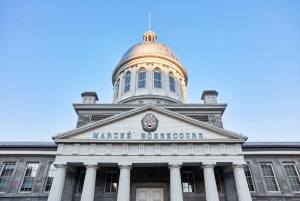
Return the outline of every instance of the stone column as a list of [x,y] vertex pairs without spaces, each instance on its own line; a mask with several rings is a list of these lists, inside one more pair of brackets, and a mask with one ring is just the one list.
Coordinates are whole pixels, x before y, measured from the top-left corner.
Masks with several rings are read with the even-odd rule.
[[87,165],[86,167],[86,171],[83,188],[81,197],[81,201],[93,201],[94,199],[95,186],[96,176],[96,172],[98,168],[98,166],[94,165]]
[[202,165],[202,166],[204,173],[205,186],[206,200],[209,201],[219,201],[219,198],[216,183],[214,172],[214,165]]
[[120,165],[119,168],[120,168],[120,172],[119,185],[118,190],[117,201],[130,201],[130,171],[132,167],[128,165]]
[[169,166],[170,172],[170,193],[171,201],[183,201],[182,185],[181,180],[181,176],[180,171],[181,165],[171,165]]
[[54,179],[51,188],[48,198],[48,201],[61,201],[62,197],[63,189],[65,180],[67,165],[56,165],[56,169]]
[[239,201],[250,201],[252,200],[250,192],[248,186],[244,170],[244,165],[233,165],[232,167],[234,171],[234,175],[235,179],[237,192]]

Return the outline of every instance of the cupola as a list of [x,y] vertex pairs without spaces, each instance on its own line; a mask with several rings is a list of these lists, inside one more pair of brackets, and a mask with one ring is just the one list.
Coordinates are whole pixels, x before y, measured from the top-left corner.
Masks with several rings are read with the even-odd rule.
[[143,40],[146,42],[152,42],[156,41],[157,37],[157,35],[152,31],[147,31],[143,36]]

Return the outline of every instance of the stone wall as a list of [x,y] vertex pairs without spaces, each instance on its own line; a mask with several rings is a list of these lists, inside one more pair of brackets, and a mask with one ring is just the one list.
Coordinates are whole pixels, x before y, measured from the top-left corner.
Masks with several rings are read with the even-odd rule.
[[[55,160],[55,156],[25,156],[23,157],[0,157],[0,164],[2,167],[3,163],[11,162],[15,162],[16,164],[14,171],[7,188],[6,193],[0,195],[0,200],[3,201],[46,201],[48,197],[48,193],[44,193],[44,187],[49,166],[49,164]],[[29,193],[20,193],[19,191],[23,175],[26,168],[26,164],[30,162],[35,163],[39,163],[39,167],[37,171],[37,175],[35,178],[32,191]]]
[[[285,162],[291,162],[295,163],[297,168],[298,172],[300,172],[299,160],[299,156],[287,155],[273,156],[275,155],[266,156],[268,155],[260,156],[250,156],[246,155],[245,158],[246,162],[249,162],[253,177],[256,190],[256,192],[251,193],[252,199],[259,201],[272,200],[281,201],[300,200],[300,193],[294,193],[289,182],[284,169],[283,164]],[[262,162],[272,163],[273,167],[278,183],[280,191],[278,192],[268,192],[267,190],[265,180],[264,182],[262,171],[260,167],[260,163],[264,163]]]

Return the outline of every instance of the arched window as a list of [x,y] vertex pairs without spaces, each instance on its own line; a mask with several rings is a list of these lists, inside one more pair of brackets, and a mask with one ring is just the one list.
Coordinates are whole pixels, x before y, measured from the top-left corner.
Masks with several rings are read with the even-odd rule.
[[127,72],[125,76],[125,84],[124,91],[125,93],[129,91],[130,91],[130,85],[131,73],[129,72]]
[[115,99],[117,99],[119,94],[119,80],[118,80],[116,85],[115,88]]
[[89,101],[89,103],[92,103],[92,98],[90,98]]
[[156,68],[154,71],[154,88],[162,88],[162,77],[160,69]]
[[175,92],[175,81],[173,76],[170,72],[169,77],[170,87],[170,91]]
[[143,68],[141,68],[138,73],[138,88],[145,88],[146,86],[146,70]]

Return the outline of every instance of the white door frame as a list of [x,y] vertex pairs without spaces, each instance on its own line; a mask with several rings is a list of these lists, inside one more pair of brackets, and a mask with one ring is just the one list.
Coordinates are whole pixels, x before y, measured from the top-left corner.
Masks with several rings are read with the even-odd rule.
[[163,182],[132,182],[132,197],[135,201],[136,199],[136,189],[139,188],[163,188],[163,197],[164,201],[165,201],[169,200],[167,198],[167,192],[166,194],[167,187],[167,183]]
[[[145,201],[152,201],[154,200],[153,196],[155,191],[161,192],[160,193],[160,200],[163,201],[164,201],[164,191],[163,193],[164,189],[162,188],[146,187],[146,188],[144,187],[140,188],[142,187],[138,187],[137,189],[136,187],[136,192],[138,192],[140,189],[140,191],[144,191],[145,193],[145,190],[148,194],[147,193],[148,199]],[[137,198],[139,197],[137,193],[136,198],[136,201],[140,200]]]

